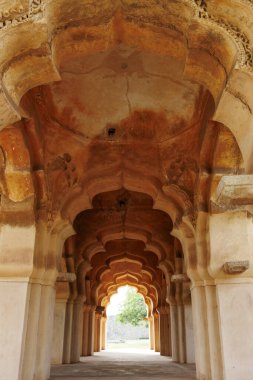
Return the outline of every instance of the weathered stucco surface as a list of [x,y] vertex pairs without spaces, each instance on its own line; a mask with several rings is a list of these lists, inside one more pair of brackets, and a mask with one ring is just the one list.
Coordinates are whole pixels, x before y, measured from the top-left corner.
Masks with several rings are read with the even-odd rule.
[[106,308],[112,295],[124,284],[134,285],[143,296],[148,307],[151,348],[178,363],[196,363],[197,380],[252,380],[253,332],[252,326],[253,268],[252,194],[253,148],[253,0],[175,0],[171,1],[99,0],[0,0],[0,274],[0,377],[9,380],[47,380],[50,375],[50,361],[57,364],[79,362],[80,355],[88,356],[105,348]]

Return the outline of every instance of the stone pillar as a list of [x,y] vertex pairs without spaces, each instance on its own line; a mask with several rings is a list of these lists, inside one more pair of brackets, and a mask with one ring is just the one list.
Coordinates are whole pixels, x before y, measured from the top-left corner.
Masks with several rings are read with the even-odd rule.
[[82,351],[82,356],[88,356],[89,335],[89,323],[90,315],[91,305],[87,304],[84,304],[83,307],[83,332]]
[[72,333],[73,313],[73,305],[74,301],[71,295],[67,302],[66,307],[65,324],[64,333],[64,337],[63,356],[63,364],[69,364],[71,361],[71,347]]
[[[30,278],[33,268],[33,260],[35,245],[35,239],[36,231],[35,226],[29,225],[21,227],[8,225],[2,225],[0,232],[0,336],[0,378],[8,380],[17,380],[21,378],[25,351],[27,347],[26,344],[26,336],[30,330],[36,333],[39,310],[39,305],[40,285],[30,283]],[[31,362],[35,361],[35,353],[32,352]],[[32,322],[30,326],[27,324],[29,315]],[[32,303],[36,298],[38,294],[38,300]]]
[[43,285],[41,291],[41,296],[40,311],[38,331],[37,341],[36,362],[36,369],[34,377],[34,380],[46,380],[50,375],[50,369],[51,349],[53,330],[54,313],[55,301],[55,287],[50,285]]
[[[209,351],[213,353],[211,359],[212,376],[217,379],[221,378],[235,380],[248,379],[252,378],[253,336],[253,280],[253,228],[252,217],[247,210],[240,210],[217,214],[213,214],[209,219],[209,231],[210,255],[209,272],[215,280],[214,286],[208,286],[205,292],[208,312],[209,341],[212,348],[216,342],[214,339],[219,339],[221,353],[220,358],[223,369],[223,373],[218,376],[217,359],[215,363],[215,354],[213,348]],[[242,196],[242,206],[247,202],[245,198],[249,195],[252,201],[252,187],[247,183],[245,188],[247,192],[243,194],[243,187],[239,194]],[[232,204],[238,201],[238,183],[237,180],[232,188]],[[219,200],[227,195],[227,190],[225,186],[220,195]],[[229,179],[228,189],[230,186],[230,181]]]
[[101,329],[102,319],[102,315],[100,313],[96,313],[96,320],[97,324],[96,329],[97,333],[96,334],[97,339],[96,348],[96,352],[100,352],[101,350]]
[[224,378],[233,380],[250,379],[252,376],[253,332],[252,326],[253,322],[253,285],[250,281],[245,283],[243,280],[242,282],[226,283],[217,284],[216,288],[218,308],[220,319],[220,333],[222,353],[224,374],[225,374]]
[[[51,345],[53,322],[54,305],[55,301],[55,292],[54,287],[56,275],[56,270],[53,260],[47,260],[49,249],[49,235],[46,223],[41,220],[37,222],[36,231],[35,258],[34,260],[36,264],[33,270],[31,277],[30,294],[29,305],[27,313],[28,318],[22,369],[22,374],[21,379],[34,380],[44,380],[49,377],[50,367],[50,361]],[[51,269],[47,268],[47,262],[50,262],[52,266]]]
[[101,350],[105,350],[106,348],[106,325],[107,319],[104,315],[101,320]]
[[83,306],[84,298],[83,296],[79,296],[74,300],[73,307],[73,316],[72,329],[71,350],[71,363],[76,363],[80,361],[81,352],[82,348],[83,324]]
[[150,349],[153,350],[154,350],[155,346],[154,337],[154,318],[152,314],[148,319],[149,321],[149,333]]
[[175,262],[176,274],[170,279],[175,282],[175,299],[177,311],[176,310],[177,322],[178,347],[178,360],[181,364],[186,362],[186,353],[185,330],[185,319],[184,315],[183,292],[183,283],[187,277],[186,274],[182,273],[183,265],[183,258],[179,257],[175,257]]
[[[24,138],[22,125],[16,124],[0,131],[0,185],[1,191],[0,214],[0,378],[8,380],[18,380],[22,378],[27,348],[28,336],[33,336],[36,342],[36,333],[39,311],[39,299],[35,302],[31,302],[40,292],[40,285],[41,274],[34,271],[37,263],[36,250],[37,227],[35,213],[35,197],[29,151],[27,142]],[[32,350],[30,358],[30,362],[34,370],[35,354],[36,350]]]
[[[196,364],[197,374],[197,378],[201,378],[212,379],[211,374],[210,351],[209,345],[208,328],[207,306],[206,302],[205,287],[203,286],[195,286],[193,285],[191,290],[192,302],[193,320],[194,332],[195,350]],[[220,352],[217,353],[220,355]],[[217,379],[221,380],[220,378]]]
[[27,325],[28,327],[26,332],[25,347],[24,353],[22,370],[22,374],[21,378],[26,378],[24,379],[32,380],[34,376],[36,361],[36,354],[38,334],[39,318],[40,312],[41,290],[41,284],[37,283],[32,283],[34,284],[30,284],[30,293],[28,310]]
[[45,258],[45,271],[43,275],[43,282],[41,290],[41,295],[40,310],[38,332],[38,341],[36,353],[36,366],[33,380],[47,380],[50,376],[51,352],[52,345],[55,299],[55,285],[58,271],[57,268],[57,264],[61,260],[64,237],[61,234],[57,228],[57,231],[53,230],[50,234],[50,237],[46,251]]
[[88,356],[92,356],[94,353],[94,343],[95,325],[95,312],[96,306],[92,305],[91,306],[89,316],[89,323],[88,346]]
[[94,352],[99,352],[101,351],[102,335],[102,317],[104,309],[104,307],[98,306],[97,306],[95,314],[95,323],[94,342]]
[[93,343],[93,347],[94,353],[97,352],[98,352],[97,345],[97,341],[98,325],[97,327],[98,323],[98,316],[96,312],[95,311],[94,326],[94,330]]
[[186,361],[186,345],[185,326],[184,289],[184,283],[185,281],[189,282],[189,279],[185,273],[182,273],[183,265],[183,259],[178,257],[177,256],[175,260],[176,274],[172,275],[170,281],[169,301],[170,305],[171,315],[172,346],[172,360],[176,362],[185,363]]
[[177,305],[178,315],[178,330],[179,350],[179,362],[181,363],[185,363],[186,361],[186,354],[185,335],[185,331],[184,312],[184,305],[181,303]]
[[69,288],[69,282],[75,281],[76,277],[74,273],[69,273],[63,272],[58,274],[56,286],[56,298],[54,318],[54,326],[52,347],[51,356],[51,364],[63,364],[63,352],[64,342],[66,313],[66,309],[67,301],[70,295]]
[[171,331],[172,351],[172,360],[175,362],[179,362],[179,346],[178,327],[178,312],[176,303],[174,303],[170,302],[170,307],[171,327]]
[[186,362],[190,364],[191,363],[195,363],[195,350],[194,337],[193,324],[192,307],[191,303],[185,303],[184,306],[185,326],[185,330],[186,350]]
[[63,352],[64,336],[65,320],[66,310],[66,306],[67,300],[61,299],[56,299],[54,315],[54,324],[53,339],[52,344],[51,359],[51,363],[54,364],[62,364],[63,358]]
[[168,304],[163,306],[158,307],[159,315],[160,335],[160,354],[163,356],[171,356],[171,342],[170,321],[170,312]]
[[159,319],[159,315],[157,311],[156,311],[153,313],[154,317],[154,330],[155,346],[155,352],[160,352],[160,330]]
[[[253,181],[245,186],[239,181],[236,175],[236,179],[227,176],[217,189],[218,195],[212,199],[217,204],[212,214],[199,211],[196,232],[196,247],[195,266],[189,266],[189,275],[192,281],[192,304],[194,332],[197,379],[233,380],[252,379],[253,338],[253,281],[253,229],[252,216],[245,205],[249,201],[252,205],[252,187]],[[234,186],[230,185],[235,181]]]
[[[48,228],[47,199],[43,169],[31,170],[30,161],[30,154],[27,148],[29,144],[28,137],[25,142],[22,136],[22,126],[8,128],[5,132],[1,131],[1,149],[0,156],[3,152],[3,142],[8,141],[7,155],[1,165],[1,181],[6,175],[10,177],[7,184],[5,180],[1,184],[0,223],[0,340],[0,378],[8,380],[47,380],[50,372],[50,361],[55,299],[55,283],[57,271],[56,264],[58,260],[62,241],[60,227],[56,234]],[[37,197],[33,187],[36,182]],[[3,141],[2,134],[8,133]]]
[[[7,279],[0,278],[0,324],[1,328],[0,333],[0,339],[1,343],[0,352],[0,378],[8,380],[18,380],[20,377],[20,366],[22,366],[22,361],[24,353],[23,349],[24,345],[27,328],[27,310],[29,307],[29,299],[31,288],[28,281],[16,281],[14,277],[13,279],[10,277]],[[37,313],[36,307],[33,313]]]

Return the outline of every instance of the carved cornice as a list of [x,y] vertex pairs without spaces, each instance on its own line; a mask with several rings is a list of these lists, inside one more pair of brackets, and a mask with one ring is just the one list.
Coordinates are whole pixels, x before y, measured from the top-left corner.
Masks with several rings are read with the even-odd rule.
[[0,9],[0,29],[2,29],[22,23],[26,22],[32,19],[36,16],[42,13],[43,9],[43,0],[32,0],[30,3],[29,8],[30,9],[26,10],[20,1],[16,3],[16,5],[4,9]]
[[[186,3],[192,8],[196,18],[205,20],[205,21],[213,24],[217,27],[223,29],[226,33],[230,35],[237,45],[239,53],[238,65],[253,72],[253,55],[251,43],[247,35],[235,25],[221,17],[217,17],[209,12],[207,2],[206,0],[185,0]],[[20,0],[14,5],[4,9],[0,9],[0,30],[11,26],[29,21],[43,12],[43,0],[33,0],[31,1],[28,9],[25,9]],[[253,10],[253,0],[242,0],[242,4],[246,4],[249,8]]]
[[[209,13],[207,4],[207,0],[186,0],[189,5],[193,8],[196,18],[204,20],[212,24],[219,28],[223,29],[233,39],[237,46],[239,53],[238,61],[237,65],[249,71],[253,71],[253,55],[252,46],[250,41],[246,34],[236,26],[227,21],[222,18],[217,17]],[[244,0],[248,5],[249,7],[253,9],[253,0]]]
[[246,3],[252,10],[253,12],[253,0],[243,0],[245,4]]

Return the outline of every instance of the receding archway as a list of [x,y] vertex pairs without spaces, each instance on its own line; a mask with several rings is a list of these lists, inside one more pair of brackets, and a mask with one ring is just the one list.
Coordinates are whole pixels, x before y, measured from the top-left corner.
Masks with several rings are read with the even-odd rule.
[[[150,339],[149,332],[150,334],[148,314],[149,316],[148,306],[145,302],[145,299],[142,294],[138,292],[138,288],[127,285],[119,286],[116,293],[110,295],[109,304],[105,299],[105,314],[106,318],[105,325],[105,333],[102,328],[102,349],[111,350],[119,350],[122,352],[133,352],[133,350],[146,350],[150,348]],[[106,341],[103,346],[103,336],[106,335]]]

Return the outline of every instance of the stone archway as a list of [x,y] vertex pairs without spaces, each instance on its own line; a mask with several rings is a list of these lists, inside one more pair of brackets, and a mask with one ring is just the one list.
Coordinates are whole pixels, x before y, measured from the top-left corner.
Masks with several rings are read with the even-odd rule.
[[[3,310],[14,310],[9,319],[5,312],[0,314],[0,327],[3,332],[0,373],[11,380],[47,380],[50,369],[50,340],[52,335],[54,299],[56,290],[56,311],[62,316],[58,347],[63,362],[74,362],[80,359],[83,307],[87,315],[83,320],[94,322],[94,307],[101,307],[102,300],[123,281],[136,283],[153,303],[153,313],[165,330],[168,319],[173,327],[172,356],[176,361],[187,361],[187,346],[184,342],[184,312],[192,307],[189,293],[191,288],[198,378],[240,380],[241,370],[247,379],[251,374],[252,335],[251,324],[252,274],[251,179],[252,163],[252,34],[251,30],[252,4],[251,0],[234,0],[231,5],[225,0],[158,2],[147,0],[137,4],[134,0],[91,2],[83,1],[1,0],[0,35],[4,48],[0,60],[0,133],[1,245],[0,268],[1,278],[0,299]],[[247,342],[248,355],[243,354],[237,342],[241,338]],[[235,303],[243,310],[243,325],[249,332],[241,331],[238,321],[241,317]],[[92,335],[84,351],[92,353]],[[13,331],[17,333],[17,343],[13,352]],[[169,352],[161,340],[161,351]],[[240,363],[234,368],[232,361]]]

